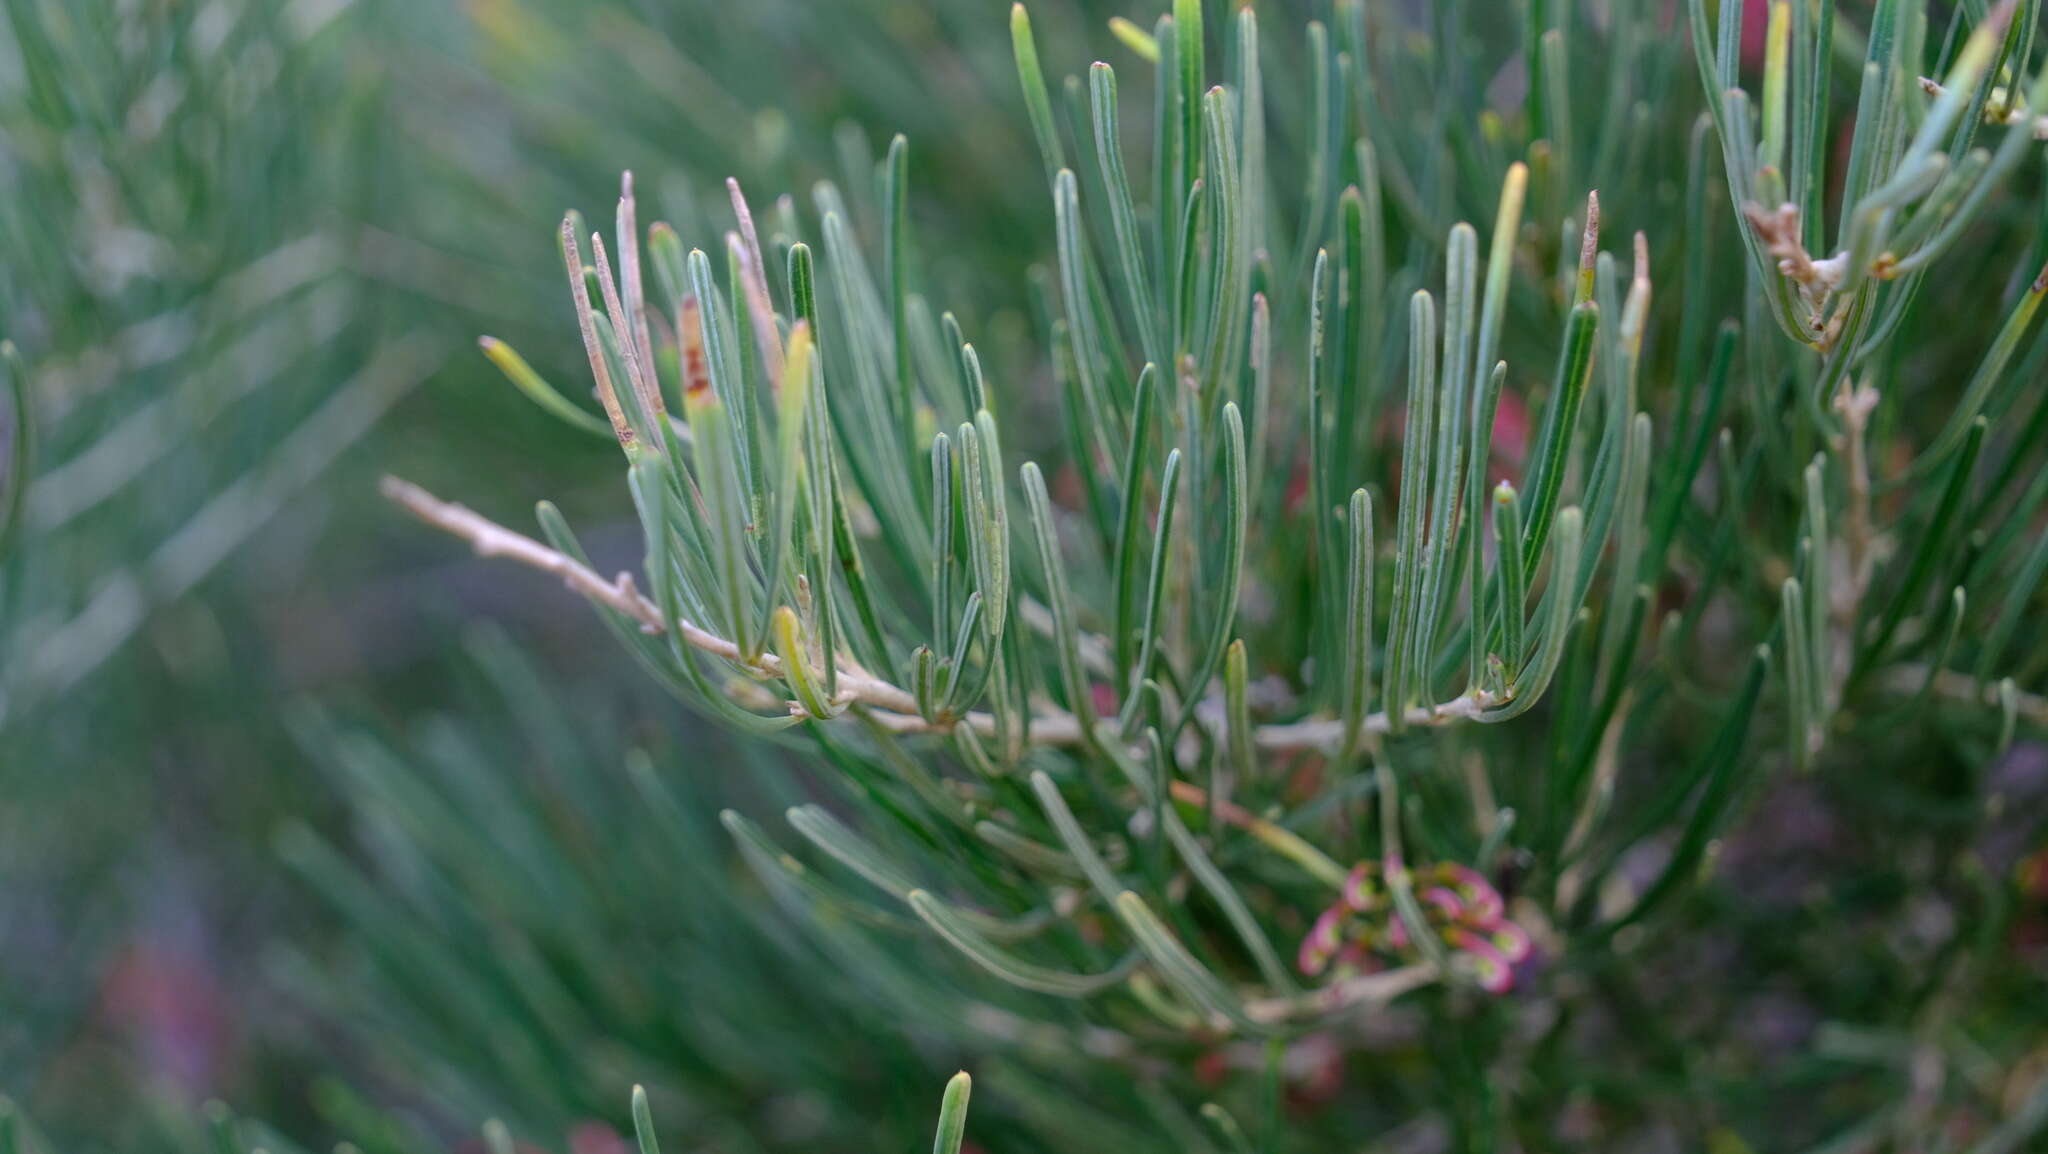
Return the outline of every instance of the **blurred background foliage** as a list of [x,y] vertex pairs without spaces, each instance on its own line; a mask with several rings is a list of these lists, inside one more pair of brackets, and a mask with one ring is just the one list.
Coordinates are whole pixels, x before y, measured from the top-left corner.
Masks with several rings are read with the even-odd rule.
[[[1027,408],[1052,390],[1033,353],[1026,270],[1050,249],[1052,220],[1017,88],[1001,0],[205,0],[8,0],[0,33],[0,328],[28,381],[29,429],[5,425],[0,455],[34,454],[20,528],[0,567],[0,1083],[65,1150],[207,1145],[190,1103],[220,1097],[318,1149],[344,1136],[368,1152],[458,1148],[487,1116],[547,1149],[623,1152],[628,1087],[642,1081],[685,1150],[916,1149],[929,1135],[933,1086],[963,1061],[977,1067],[976,1136],[988,1149],[1227,1149],[1170,1089],[1257,1082],[1264,1055],[1240,1046],[1137,1062],[1039,1002],[1026,1018],[908,943],[786,917],[715,819],[722,806],[767,815],[832,787],[698,725],[616,659],[581,607],[544,578],[460,559],[373,498],[375,474],[398,472],[520,527],[544,493],[584,526],[600,565],[623,566],[637,545],[607,443],[570,437],[513,393],[473,346],[479,333],[504,338],[556,383],[584,378],[549,226],[564,208],[609,206],[621,167],[638,174],[646,219],[712,236],[731,174],[762,202],[830,177],[848,193],[857,227],[879,235],[872,166],[891,133],[911,137],[923,283],[973,331],[997,393]],[[1983,1102],[2038,1112],[2047,898],[2008,885],[2048,806],[2048,749],[2026,738],[1995,759],[1982,720],[1930,728],[1885,759],[1918,768],[1878,787],[1850,775],[1778,779],[1719,857],[1723,884],[1703,888],[1647,950],[1665,988],[1644,989],[1629,968],[1591,974],[1612,1063],[1552,1072],[1535,1092],[1597,1108],[1644,1099],[1714,1102],[1725,1117],[1795,1112],[1824,1085],[1830,1114],[1934,1109],[1908,1094],[1933,1051],[1961,1064]],[[1309,1132],[1412,1107],[1332,1053],[1287,1069],[1285,1107]],[[1055,80],[1110,51],[1109,16],[1149,22],[1157,5],[1066,0],[1032,5],[1039,50]],[[1641,184],[1608,197],[1614,236],[1679,211],[1678,180],[1622,148],[1583,163]],[[1628,58],[1672,84],[1639,114],[1670,157],[1699,106],[1681,35]],[[1460,1040],[1425,1037],[1398,1011],[1381,1026],[1374,1059],[1484,1084]],[[1921,345],[1953,364],[1996,319],[1935,315]],[[1426,216],[1487,218],[1495,188],[1447,181]],[[1967,243],[1957,265],[2002,278],[2014,260],[1994,230]],[[1283,61],[1314,4],[1267,4]],[[1270,64],[1276,120],[1300,114],[1301,78]],[[2031,229],[2040,172],[2028,168],[2003,222]],[[1433,1149],[1424,1124],[1386,1137]],[[1396,111],[1428,99],[1387,86]]]
[[[790,932],[735,883],[731,838],[707,820],[733,795],[721,780],[782,771],[735,759],[733,774],[682,775],[684,732],[586,637],[587,617],[552,586],[457,562],[373,497],[375,474],[498,479],[492,514],[523,521],[531,494],[598,503],[620,560],[636,533],[609,501],[610,448],[562,436],[475,351],[478,334],[501,336],[557,380],[581,363],[547,226],[567,206],[606,203],[622,166],[637,169],[654,215],[692,221],[728,175],[777,191],[870,163],[870,137],[973,121],[918,210],[949,243],[932,271],[1012,334],[988,355],[1020,364],[1022,267],[1050,231],[1035,183],[1010,180],[1004,162],[1029,147],[1017,109],[1003,4],[721,4],[547,0],[9,0],[0,32],[0,326],[28,383],[29,429],[0,416],[0,465],[29,454],[33,481],[0,573],[0,1085],[68,1149],[123,1148],[191,1129],[178,1104],[215,1096],[309,1136],[440,1140],[498,1112],[563,1145],[580,1119],[621,1121],[632,1080],[776,1148],[860,1124],[906,1136],[929,1131],[932,1086],[946,1049],[895,1055],[873,1044],[881,1007],[847,994],[824,955],[786,955]],[[550,780],[537,811],[586,824],[636,808],[623,763],[657,764],[691,826],[605,829],[640,855],[615,861],[588,843],[566,867],[602,895],[587,921],[530,925],[477,893],[470,967],[510,939],[546,951],[641,924],[641,949],[604,960],[592,981],[626,983],[630,1013],[601,996],[574,1037],[607,1050],[586,1079],[571,1059],[479,1031],[446,1003],[383,1046],[334,1024],[364,1012],[334,971],[391,945],[375,933],[337,939],[350,918],[434,939],[476,864],[404,860],[406,843],[371,833],[390,818],[359,753],[373,730],[394,744],[379,764],[425,790],[443,757]],[[454,700],[480,667],[457,644],[470,617],[506,621],[540,658],[525,703],[602,710],[589,746],[502,741],[515,707],[471,693],[486,714],[457,731]],[[1107,13],[1077,3],[1047,16],[1055,43],[1078,43]],[[653,857],[673,838],[708,912],[667,902],[678,866]],[[834,1083],[847,1094],[782,1109],[775,1087]],[[678,942],[716,942],[731,951],[674,969]],[[430,992],[397,981],[379,1028]],[[363,858],[409,881],[341,880]],[[349,722],[306,720],[314,700],[339,703]],[[375,915],[348,903],[352,893],[407,903]],[[362,1102],[419,1109],[389,1126]],[[705,973],[758,975],[758,984],[731,990]],[[830,1073],[802,1079],[763,1054]],[[359,1076],[381,1096],[342,1089]]]

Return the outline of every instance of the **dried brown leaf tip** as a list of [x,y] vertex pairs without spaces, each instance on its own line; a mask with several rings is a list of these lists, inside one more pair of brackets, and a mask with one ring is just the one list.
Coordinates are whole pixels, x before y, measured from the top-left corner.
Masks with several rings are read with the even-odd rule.
[[1601,216],[1598,189],[1589,192],[1586,205],[1585,223],[1581,232],[1579,261],[1574,303],[1581,304],[1592,300],[1598,259]]
[[606,364],[596,327],[594,311],[589,295],[574,214],[565,215],[559,231],[560,244],[582,340],[590,365],[598,394],[618,440],[622,445],[631,446],[635,439],[634,432],[623,411]]
[[681,363],[686,407],[693,408],[713,400],[704,344],[700,303],[695,295],[685,296],[679,310],[677,326],[681,352]]
[[726,183],[730,204],[749,259],[757,276],[765,276],[766,268],[758,232],[750,206],[737,179],[729,176]]
[[1638,231],[1633,238],[1633,272],[1630,287],[1623,306],[1621,321],[1621,335],[1632,357],[1639,355],[1644,332],[1647,326],[1652,292],[1648,243],[1645,233]]

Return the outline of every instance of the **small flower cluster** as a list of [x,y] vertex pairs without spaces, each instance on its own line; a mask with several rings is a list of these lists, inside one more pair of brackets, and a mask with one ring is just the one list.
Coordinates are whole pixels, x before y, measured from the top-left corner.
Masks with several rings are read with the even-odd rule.
[[1412,951],[1408,927],[1395,908],[1384,878],[1405,872],[1429,927],[1476,977],[1483,990],[1504,994],[1512,985],[1514,965],[1528,956],[1531,944],[1527,932],[1506,917],[1501,895],[1481,874],[1459,863],[1440,863],[1410,872],[1396,859],[1382,867],[1369,861],[1352,867],[1336,903],[1321,913],[1301,944],[1297,962],[1302,973],[1316,977],[1335,964],[1339,972],[1368,973],[1384,967],[1391,957]]

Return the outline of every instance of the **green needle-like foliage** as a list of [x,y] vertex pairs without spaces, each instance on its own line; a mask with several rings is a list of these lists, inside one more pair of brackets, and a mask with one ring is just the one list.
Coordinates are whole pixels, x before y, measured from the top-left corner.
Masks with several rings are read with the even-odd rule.
[[[209,1102],[199,1110],[188,1112],[170,1111],[150,1138],[153,1148],[189,1154],[305,1154],[306,1148],[264,1122],[236,1115],[219,1102]],[[946,1085],[938,1111],[933,1154],[959,1154],[967,1127],[971,1079],[964,1071],[953,1076]],[[0,1096],[0,1154],[54,1154],[55,1148],[10,1100]],[[634,1085],[630,1097],[630,1125],[640,1154],[660,1154],[653,1109],[644,1087]],[[521,1149],[565,1149],[574,1154],[579,1145],[537,1147],[519,1137],[499,1118],[485,1120],[478,1129],[482,1149],[489,1154],[514,1154]],[[367,1117],[358,1138],[335,1145],[338,1152],[391,1151],[394,1132],[382,1118]],[[604,1140],[617,1141],[616,1136],[607,1134]]]
[[[1691,2],[1679,27],[1648,5],[1611,5],[1603,25],[1532,3],[1521,49],[1446,4],[1422,22],[1353,0],[1285,47],[1248,7],[1209,25],[1191,0],[1145,29],[1118,24],[1153,92],[1149,133],[1120,113],[1113,65],[1055,86],[1022,5],[1010,19],[1023,107],[1043,168],[1054,241],[1028,283],[1047,380],[986,380],[967,327],[925,294],[915,216],[904,207],[923,156],[898,136],[876,167],[870,207],[820,182],[808,214],[784,205],[764,234],[733,184],[733,230],[652,247],[661,296],[599,264],[593,294],[568,223],[569,280],[598,387],[630,464],[648,588],[590,571],[556,516],[546,546],[395,480],[386,491],[426,521],[557,575],[591,600],[646,666],[698,711],[758,733],[790,728],[856,792],[857,824],[793,809],[794,833],[859,879],[865,920],[907,911],[995,980],[1086,1002],[1090,1019],[1138,1038],[1291,1037],[1424,987],[1436,1021],[1466,1021],[1473,995],[1505,991],[1530,938],[1570,968],[1610,973],[1772,775],[1860,757],[1904,702],[1931,690],[1982,751],[2043,720],[2039,697],[1946,666],[1959,657],[1993,673],[2034,591],[2040,420],[2001,423],[2038,360],[2036,263],[1922,292],[1927,276],[2026,227],[2010,193],[2044,96],[2029,61],[2036,5],[1959,6],[1937,42],[1925,3],[1882,0],[1864,28],[1826,2],[1771,6],[1757,103],[1742,88],[1743,4]],[[1990,654],[1940,653],[1970,585],[2002,606]],[[1836,129],[1830,83],[1843,47],[1868,45],[1854,127]],[[1490,101],[1473,63],[1519,70],[1526,92]],[[1671,845],[1669,864],[1646,882],[1619,870],[1645,844]],[[1060,399],[1063,455],[1030,425],[1046,392]],[[639,262],[630,179],[614,244],[627,270]],[[1966,297],[1988,315],[1928,333],[1930,309]],[[1510,866],[1528,876],[1508,907],[1487,880]],[[1149,139],[1151,171],[1131,180],[1129,137]],[[1771,669],[1785,685],[1781,714],[1762,708]],[[1848,149],[1839,200],[1827,194],[1840,138]],[[1615,219],[1641,226],[1617,260]],[[1968,382],[1923,367],[1976,363]],[[1680,65],[1688,30],[1700,88]]]

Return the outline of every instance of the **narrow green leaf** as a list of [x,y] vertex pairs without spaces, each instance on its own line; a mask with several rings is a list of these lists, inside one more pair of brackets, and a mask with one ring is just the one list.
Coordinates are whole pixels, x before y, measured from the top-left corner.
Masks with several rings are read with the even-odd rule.
[[904,445],[914,445],[918,440],[916,429],[917,387],[912,371],[908,308],[909,293],[908,142],[900,133],[892,138],[884,170],[884,201],[887,211],[884,249],[888,260],[891,324],[896,409]]
[[544,379],[511,347],[494,337],[486,336],[478,338],[479,347],[519,391],[543,410],[574,427],[599,436],[610,437],[612,429],[604,420],[578,407],[564,397]]
[[631,1111],[640,1154],[660,1154],[660,1148],[654,1130],[648,1098],[644,1087],[637,1084],[633,1087],[631,1099]]
[[910,876],[824,808],[815,804],[789,808],[786,815],[791,826],[816,846],[879,888],[901,900],[918,887]]
[[955,568],[954,529],[960,518],[962,496],[959,483],[959,472],[954,464],[950,438],[941,431],[933,437],[930,454],[931,482],[931,565],[929,575],[932,644],[940,649],[950,648],[950,631],[957,615],[952,579]]
[[[1940,645],[1927,666],[1927,674],[1916,697],[1916,703],[1924,702],[1931,693],[1942,671],[1946,668],[1954,650],[1955,644],[1961,633],[1967,610],[1967,594],[1963,586],[1958,585],[1952,589],[1946,625]],[[1984,675],[1979,672],[1980,694]]]
[[746,865],[762,883],[793,906],[806,912],[824,911],[834,918],[844,917],[864,925],[896,932],[913,932],[918,924],[913,920],[880,910],[826,881],[770,840],[760,828],[729,808],[720,813],[720,822],[733,838]]
[[1815,700],[1819,690],[1813,683],[1813,667],[1810,646],[1811,641],[1806,624],[1806,601],[1800,582],[1795,578],[1788,578],[1781,587],[1781,624],[1787,647],[1785,667],[1789,717],[1788,728],[1795,760],[1802,767],[1809,767],[1817,750],[1818,722]]
[[972,1080],[964,1070],[955,1074],[948,1082],[943,1096],[932,1154],[960,1154],[966,1123]]
[[977,410],[972,429],[962,425],[961,440],[967,484],[967,510],[978,591],[982,594],[988,632],[991,640],[999,640],[1005,632],[1010,601],[1009,533],[1001,451],[994,419],[986,409]]
[[1230,396],[1243,365],[1241,345],[1245,313],[1249,303],[1247,293],[1249,260],[1244,248],[1242,221],[1242,185],[1229,97],[1222,87],[1212,88],[1203,99],[1202,118],[1206,133],[1205,185],[1217,215],[1216,233],[1212,258],[1215,264],[1212,295],[1208,311],[1209,346],[1202,363],[1207,380],[1217,396]]
[[[1499,595],[1498,607],[1501,646],[1496,656],[1505,663],[1505,677],[1510,680],[1517,675],[1526,652],[1525,643],[1527,580],[1521,552],[1516,543],[1522,540],[1523,526],[1519,495],[1510,483],[1502,480],[1493,493],[1493,527]],[[1494,691],[1506,692],[1509,684],[1505,681]]]
[[1254,1148],[1239,1124],[1225,1109],[1215,1102],[1204,1102],[1199,1109],[1200,1114],[1214,1129],[1232,1154],[1255,1154]]
[[699,460],[697,475],[711,529],[712,558],[716,566],[716,594],[723,599],[716,625],[749,660],[759,655],[759,638],[754,632],[749,593],[753,578],[749,575],[746,543],[747,505],[738,471],[728,447],[731,443],[730,424],[725,406],[711,399],[692,408],[688,414]]
[[1180,474],[1180,450],[1176,448],[1169,451],[1161,481],[1159,510],[1155,520],[1151,558],[1145,589],[1144,615],[1135,625],[1134,633],[1140,638],[1139,652],[1134,660],[1126,665],[1128,689],[1121,719],[1123,729],[1129,733],[1137,718],[1138,686],[1151,677],[1161,633],[1160,620],[1166,598],[1166,579],[1175,504]]
[[[1177,99],[1179,76],[1177,38],[1171,13],[1162,13],[1155,22],[1154,39],[1158,55],[1154,78],[1152,203],[1151,214],[1155,232],[1153,243],[1153,266],[1161,278],[1173,277],[1182,257],[1175,243],[1180,219],[1177,214],[1187,195],[1186,157],[1181,148]],[[1184,345],[1172,299],[1161,302],[1169,324],[1165,344],[1176,356]]]
[[1226,653],[1225,668],[1225,701],[1230,753],[1242,780],[1249,782],[1258,777],[1259,765],[1254,751],[1253,730],[1248,703],[1249,674],[1246,647],[1240,638],[1232,642]]
[[[1097,327],[1088,284],[1091,268],[1086,233],[1080,217],[1077,182],[1072,170],[1060,169],[1054,180],[1055,225],[1059,257],[1060,291],[1072,347],[1073,368],[1084,407],[1089,437],[1086,443],[1102,461],[1113,461],[1116,434],[1107,392],[1103,338]],[[1075,465],[1092,473],[1097,462],[1086,458]]]
[[1606,936],[1637,922],[1693,879],[1709,843],[1731,803],[1743,776],[1740,770],[1754,762],[1741,756],[1769,662],[1770,650],[1766,645],[1757,647],[1741,687],[1714,739],[1700,750],[1699,756],[1682,780],[1707,782],[1680,835],[1679,841],[1662,872],[1624,916],[1601,928]]
[[1253,1033],[1263,1032],[1263,1028],[1248,1017],[1235,993],[1218,977],[1195,958],[1135,892],[1125,891],[1117,897],[1114,907],[1120,918],[1166,981],[1192,1003]]
[[1799,624],[1808,634],[1807,648],[1816,724],[1825,725],[1832,707],[1830,699],[1833,662],[1829,624],[1830,598],[1834,586],[1831,576],[1831,541],[1824,473],[1826,454],[1816,454],[1803,473],[1806,502],[1806,532],[1813,545],[1807,568],[1809,593],[1806,619]]
[[1584,302],[1573,309],[1541,433],[1530,454],[1533,465],[1528,487],[1534,492],[1523,548],[1523,567],[1532,571],[1541,559],[1560,497],[1578,414],[1590,377],[1599,318],[1597,306]]
[[1011,11],[1010,26],[1014,59],[1029,120],[1044,164],[1047,180],[1066,166],[1063,149],[1053,117],[1048,93],[1027,11],[1023,3],[1014,3]]
[[1412,635],[1422,614],[1424,551],[1432,476],[1438,378],[1434,299],[1424,290],[1410,297],[1409,366],[1396,530],[1395,561],[1387,655],[1383,676],[1383,706],[1394,732],[1400,732],[1412,689],[1410,662],[1414,659]]
[[1225,518],[1220,572],[1213,586],[1216,591],[1213,623],[1196,669],[1182,690],[1184,701],[1181,718],[1174,728],[1175,734],[1191,720],[1197,705],[1221,661],[1225,649],[1233,633],[1242,581],[1250,499],[1242,418],[1235,403],[1225,403],[1223,410],[1225,487],[1222,495]]
[[1191,170],[1199,153],[1201,105],[1205,70],[1205,54],[1202,0],[1174,0],[1172,12],[1176,42],[1177,93],[1176,97],[1179,125],[1180,153]]
[[1135,55],[1148,62],[1157,64],[1160,54],[1159,42],[1151,34],[1128,19],[1120,16],[1109,18],[1108,27],[1112,34]]
[[1118,131],[1117,91],[1115,75],[1109,64],[1097,61],[1091,67],[1089,80],[1095,142],[1104,186],[1108,189],[1112,228],[1116,242],[1121,275],[1145,357],[1153,365],[1170,363],[1158,331],[1158,317],[1153,288],[1153,277],[1143,258],[1138,224]]
[[1048,600],[1053,618],[1054,641],[1069,708],[1080,724],[1084,734],[1092,734],[1096,717],[1087,679],[1079,653],[1078,631],[1065,564],[1061,556],[1052,508],[1041,472],[1035,462],[1025,462],[1021,471],[1027,506],[1046,581]]
[[1069,880],[1086,881],[1079,865],[1068,855],[992,821],[981,821],[974,826],[974,833],[984,842],[1028,871]]
[[2044,265],[2016,303],[1960,397],[1951,407],[1949,419],[1931,444],[1915,461],[1910,472],[1911,477],[1924,477],[1931,469],[1947,459],[1966,439],[1992,391],[2004,374],[2048,292],[2048,265]]
[[1868,641],[1859,650],[1847,685],[1852,686],[1871,671],[1878,659],[1883,656],[1901,623],[1918,605],[1952,536],[1960,529],[1955,515],[1967,490],[1988,429],[1987,423],[1981,416],[1974,421],[1950,472],[1949,480],[1926,523],[1930,529],[1910,558],[1906,577],[1878,619]]
[[[782,353],[783,375],[777,397],[776,483],[769,495],[774,510],[773,525],[767,536],[767,554],[762,571],[766,585],[762,612],[772,612],[791,583],[787,563],[792,554],[795,522],[800,496],[799,483],[805,469],[806,423],[812,410],[809,394],[813,383],[812,346],[808,326],[799,320],[791,329],[787,351]],[[766,622],[759,627],[765,633]]]
[[1256,14],[1249,5],[1238,11],[1238,81],[1236,89],[1240,119],[1241,190],[1244,252],[1255,255],[1266,250],[1266,211],[1265,204],[1267,164],[1264,92]]
[[813,674],[800,634],[800,628],[795,612],[786,606],[779,606],[772,615],[769,632],[786,681],[797,700],[811,717],[826,720],[838,716],[842,709],[831,702],[828,692],[818,682]]
[[1385,747],[1374,749],[1373,768],[1381,834],[1380,849],[1385,881],[1397,915],[1403,924],[1413,945],[1428,963],[1440,973],[1448,976],[1452,968],[1449,952],[1435,928],[1431,926],[1415,895],[1401,828],[1401,811],[1398,779]]
[[[1642,560],[1646,530],[1644,519],[1652,450],[1652,423],[1647,413],[1637,412],[1627,424],[1627,435],[1613,518],[1618,527],[1613,576],[1615,590],[1629,589],[1644,578]],[[1623,644],[1618,628],[1626,619],[1625,615],[1610,613],[1606,617],[1600,645],[1603,666],[1612,667],[1614,655]]]
[[2048,532],[2044,532],[2007,589],[2005,601],[1994,624],[1983,636],[1975,673],[1980,688],[1989,678],[1990,672],[2001,663],[2019,626],[2028,616],[2034,595],[2048,571]]
[[1343,646],[1345,659],[1341,716],[1344,734],[1342,748],[1348,753],[1356,752],[1371,700],[1370,674],[1374,646],[1372,641],[1375,556],[1373,510],[1369,493],[1363,487],[1353,492],[1346,519],[1350,530],[1347,577],[1347,608]]
[[1546,124],[1561,188],[1575,180],[1574,157],[1574,137],[1569,99],[1571,73],[1562,31],[1554,28],[1542,35],[1540,42],[1545,103],[1549,118]]
[[1469,436],[1467,425],[1470,389],[1475,379],[1471,357],[1476,340],[1477,238],[1474,229],[1462,223],[1451,228],[1445,257],[1446,282],[1442,356],[1439,365],[1439,396],[1435,406],[1436,446],[1430,458],[1428,540],[1418,581],[1419,600],[1408,641],[1409,655],[1404,664],[1413,682],[1408,696],[1419,699],[1431,697],[1430,673],[1434,668],[1437,637],[1447,601],[1456,594],[1455,586],[1446,591],[1446,581],[1456,582],[1453,566],[1460,537],[1453,527],[1458,518],[1458,500],[1466,482],[1464,458]]
[[1784,169],[1785,160],[1792,5],[1785,0],[1778,0],[1770,5],[1765,43],[1763,114],[1764,119],[1758,163],[1759,167]]
[[1060,997],[1084,998],[1118,986],[1130,977],[1138,957],[1134,953],[1100,974],[1083,974],[1056,970],[1021,959],[988,939],[954,911],[921,889],[912,889],[907,896],[907,902],[920,919],[973,962],[1003,980],[1021,988]]
[[1167,769],[1163,746],[1157,730],[1148,730],[1146,736],[1154,772],[1149,777],[1126,752],[1112,744],[1105,747],[1111,759],[1151,809],[1177,853],[1197,882],[1222,911],[1237,937],[1244,945],[1267,983],[1283,993],[1292,992],[1294,985],[1252,913],[1226,875],[1218,869],[1167,798]]
[[1123,888],[1067,805],[1056,784],[1043,770],[1033,770],[1029,781],[1047,817],[1071,856],[1100,898],[1113,907],[1116,897]]
[[5,473],[4,489],[0,489],[0,561],[7,557],[15,534],[19,528],[29,483],[32,476],[35,442],[32,404],[27,369],[12,341],[0,340],[0,373],[6,377],[9,406],[6,426],[0,429],[0,471]]
[[1526,711],[1543,695],[1561,660],[1566,639],[1580,606],[1572,591],[1577,587],[1584,521],[1578,507],[1568,507],[1557,517],[1557,543],[1545,600],[1548,606],[1547,620],[1537,641],[1538,653],[1510,679],[1508,702],[1478,714],[1479,721],[1493,723],[1508,720]]
[[2019,711],[2018,691],[2015,681],[2009,676],[1997,682],[1997,696],[2000,706],[2001,723],[1998,738],[1994,747],[1995,755],[2002,756],[2010,749],[2015,735]]
[[1486,382],[1471,394],[1466,498],[1469,551],[1467,563],[1471,576],[1470,649],[1469,679],[1476,685],[1483,674],[1487,586],[1482,579],[1485,535],[1480,512],[1485,506],[1487,471],[1498,405],[1506,374],[1506,364],[1496,359],[1513,272],[1513,258],[1526,194],[1528,169],[1520,162],[1510,165],[1503,182],[1490,246],[1477,336],[1470,362],[1470,380]]
[[[1138,547],[1142,526],[1145,461],[1152,441],[1151,425],[1157,402],[1157,366],[1147,363],[1137,380],[1130,440],[1123,462],[1122,505],[1112,583],[1115,595],[1113,646],[1119,667],[1126,670],[1132,669],[1137,587]],[[1162,509],[1171,509],[1170,500],[1162,496]]]

